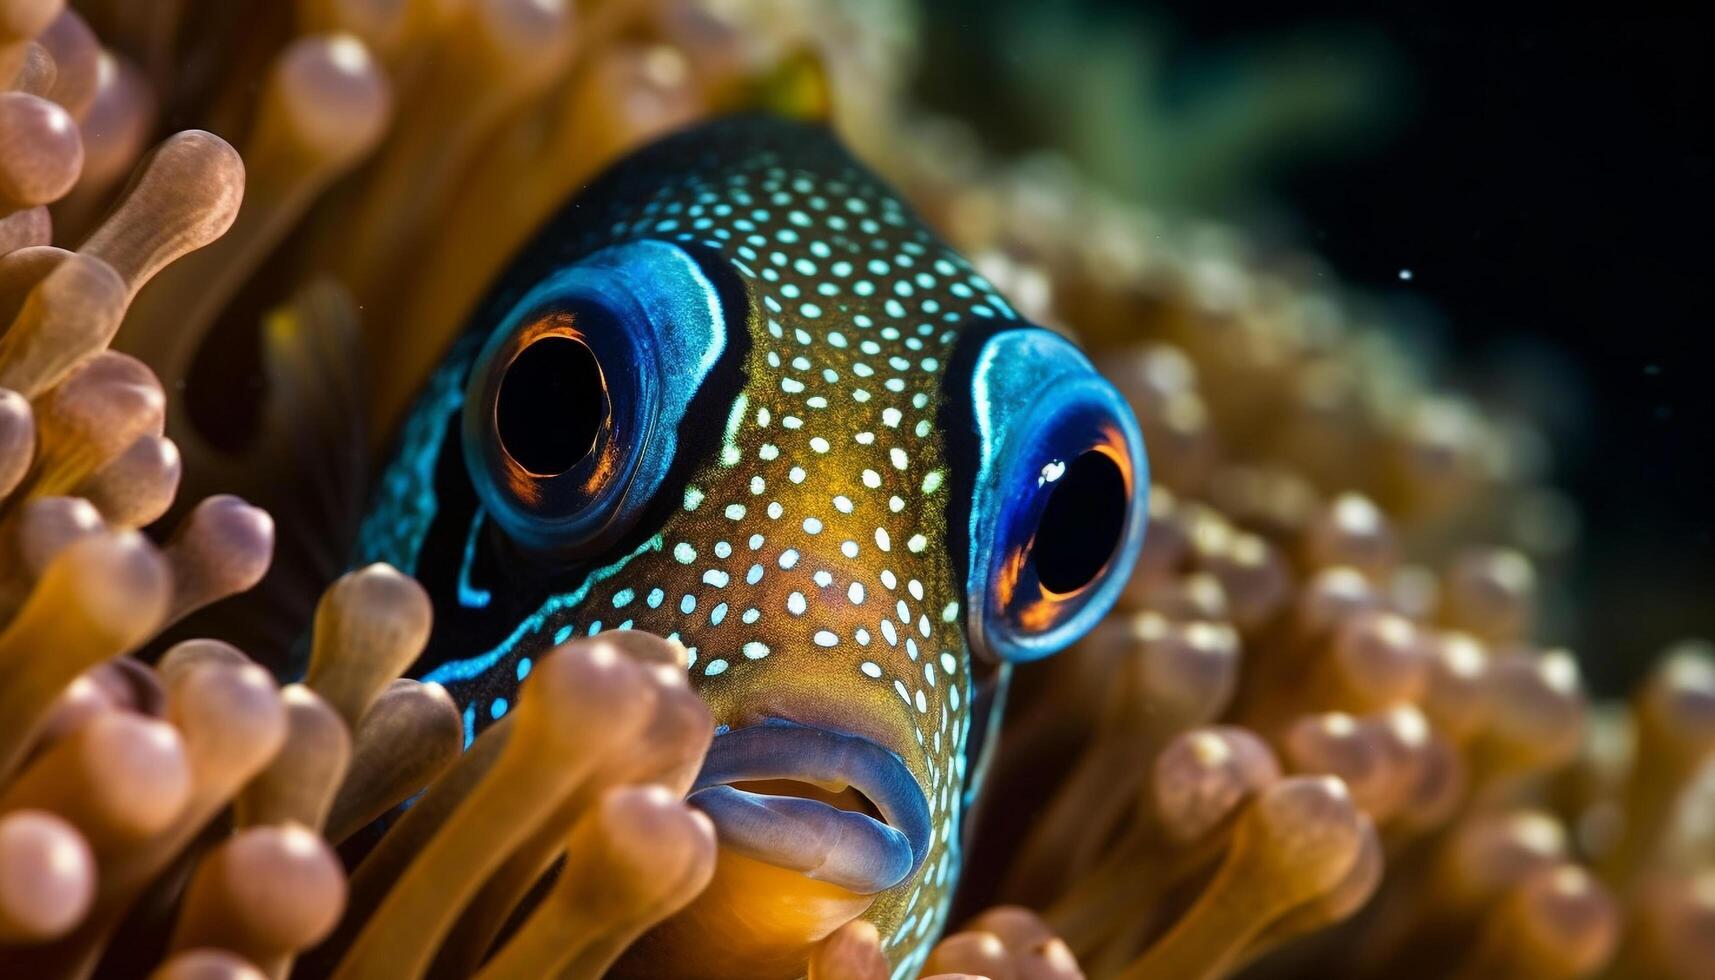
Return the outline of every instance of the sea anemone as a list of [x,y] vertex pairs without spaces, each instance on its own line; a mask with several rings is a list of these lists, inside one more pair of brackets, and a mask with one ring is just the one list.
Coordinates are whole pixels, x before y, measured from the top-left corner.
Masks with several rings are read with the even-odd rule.
[[[0,977],[595,977],[626,970],[626,949],[701,893],[714,874],[714,828],[683,800],[713,735],[709,711],[685,684],[686,649],[633,631],[577,639],[536,664],[515,708],[473,741],[444,689],[405,677],[429,636],[430,603],[414,580],[384,565],[344,572],[373,453],[496,271],[542,217],[610,161],[671,128],[738,107],[832,117],[846,137],[1034,318],[1076,336],[1131,402],[1145,431],[1155,481],[1144,553],[1115,613],[1070,652],[1016,672],[950,933],[931,951],[922,975],[1010,978],[1271,976],[1704,977],[1715,973],[1715,655],[1694,640],[1668,651],[1628,704],[1590,703],[1571,653],[1532,642],[1576,528],[1571,505],[1547,483],[1535,431],[1416,375],[1410,359],[1310,255],[1255,251],[1232,229],[1172,222],[1041,165],[997,162],[960,127],[905,100],[910,14],[893,3],[492,0],[302,0],[295,4],[0,1]],[[857,919],[830,932],[802,966],[812,980],[876,980],[894,975],[874,926]]]

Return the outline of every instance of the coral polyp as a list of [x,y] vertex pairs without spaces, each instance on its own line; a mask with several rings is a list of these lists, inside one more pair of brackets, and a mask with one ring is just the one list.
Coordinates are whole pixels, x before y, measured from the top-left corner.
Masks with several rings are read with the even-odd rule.
[[1054,166],[1002,160],[904,94],[915,51],[912,12],[899,3],[502,0],[317,0],[263,5],[0,0],[0,977],[765,978],[828,980],[1318,977],[1701,978],[1715,972],[1715,655],[1696,639],[1671,647],[1626,702],[1595,698],[1545,622],[1567,589],[1575,508],[1545,477],[1545,441],[1528,419],[1428,379],[1386,321],[1309,255],[1121,201]]

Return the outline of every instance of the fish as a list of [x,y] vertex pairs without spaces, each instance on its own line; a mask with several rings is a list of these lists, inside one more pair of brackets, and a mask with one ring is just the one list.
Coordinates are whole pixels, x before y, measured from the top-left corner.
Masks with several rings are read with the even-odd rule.
[[661,953],[644,975],[796,976],[806,943],[859,914],[876,925],[896,976],[912,976],[945,924],[971,809],[1014,665],[1054,654],[1084,634],[1111,608],[1133,565],[1147,524],[1148,457],[1132,411],[1071,340],[1026,320],[971,263],[944,244],[821,124],[736,115],[673,134],[612,166],[548,220],[496,280],[404,419],[358,534],[357,561],[385,561],[417,577],[431,596],[436,622],[415,676],[443,685],[463,711],[468,740],[506,714],[536,660],[562,643],[612,630],[649,630],[686,646],[691,686],[708,704],[718,727],[689,801],[714,821],[721,855],[712,897],[681,914],[704,918],[680,934],[728,948]]

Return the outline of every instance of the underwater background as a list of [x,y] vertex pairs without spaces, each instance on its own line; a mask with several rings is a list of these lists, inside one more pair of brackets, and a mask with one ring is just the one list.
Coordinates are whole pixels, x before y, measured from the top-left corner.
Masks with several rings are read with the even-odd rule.
[[1584,11],[1548,3],[1166,3],[945,0],[925,7],[927,50],[917,90],[927,102],[974,121],[998,149],[1063,153],[1093,177],[1154,206],[1203,213],[1320,253],[1341,277],[1389,308],[1391,324],[1460,381],[1543,422],[1552,445],[1554,480],[1578,504],[1577,557],[1549,633],[1588,652],[1582,667],[1597,690],[1625,690],[1664,643],[1715,629],[1715,396],[1706,380],[1715,355],[1715,117],[1711,49],[1715,15],[1702,6],[1651,2]]

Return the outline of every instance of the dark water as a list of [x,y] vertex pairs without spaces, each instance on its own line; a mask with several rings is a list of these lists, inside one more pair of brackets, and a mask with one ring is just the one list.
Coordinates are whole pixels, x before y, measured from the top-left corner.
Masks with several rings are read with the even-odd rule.
[[[1265,175],[1266,190],[1301,241],[1329,258],[1345,280],[1402,304],[1431,307],[1453,364],[1467,370],[1462,379],[1522,401],[1550,420],[1558,483],[1578,498],[1586,518],[1565,639],[1579,646],[1594,686],[1611,691],[1623,686],[1659,646],[1688,634],[1715,635],[1715,168],[1712,164],[1712,16],[1708,5],[1633,3],[1582,14],[1535,4],[1317,2],[1285,5],[1249,0],[1221,5],[1085,3],[1081,12],[1157,16],[1174,26],[1169,59],[1186,79],[1237,46],[1289,38],[1358,40],[1329,47],[1387,67],[1378,117],[1359,135]],[[996,4],[975,0],[937,2],[929,34],[935,59],[923,83],[930,101],[985,119],[990,137],[1013,150],[1049,138],[1015,100],[995,96],[985,81],[1013,68]]]

